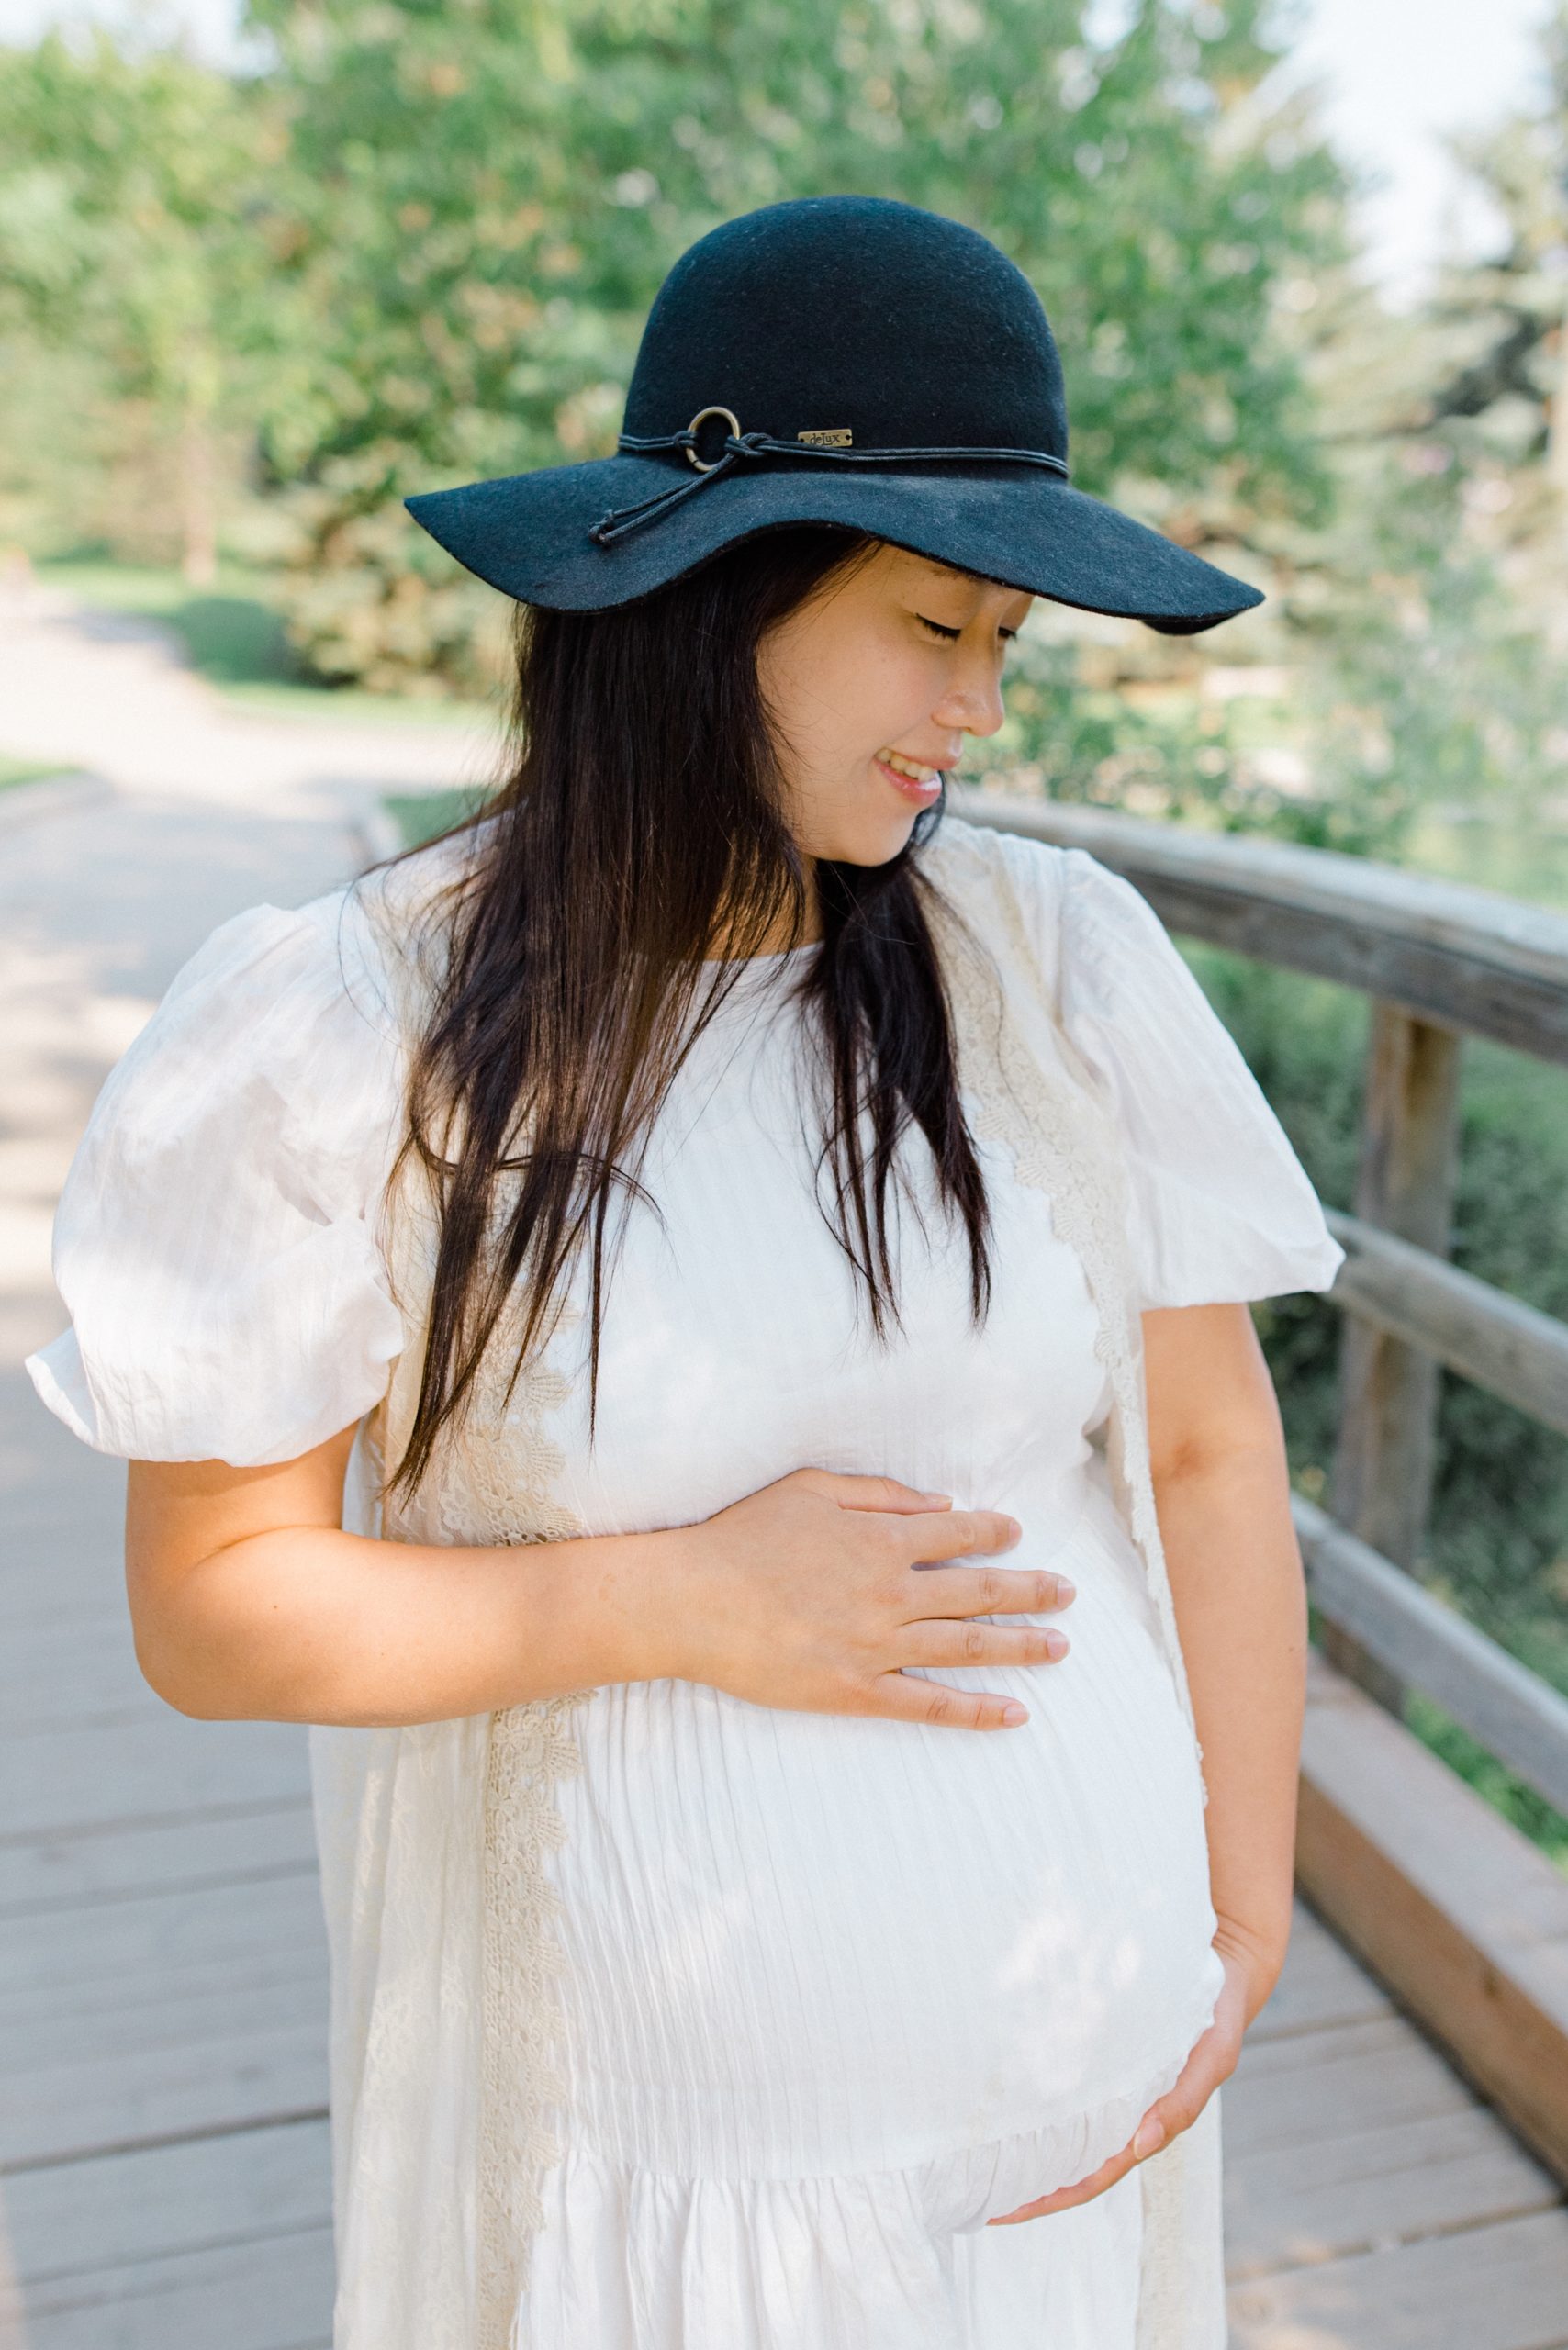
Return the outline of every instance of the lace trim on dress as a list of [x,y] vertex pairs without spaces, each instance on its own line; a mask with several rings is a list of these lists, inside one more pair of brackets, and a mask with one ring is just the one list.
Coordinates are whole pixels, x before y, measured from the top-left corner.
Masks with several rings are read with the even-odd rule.
[[[969,1048],[964,1058],[965,1080],[977,1106],[976,1129],[982,1138],[1003,1141],[1014,1155],[1017,1181],[1048,1194],[1058,1232],[1080,1258],[1097,1312],[1095,1351],[1110,1380],[1114,1402],[1109,1448],[1111,1468],[1123,1494],[1131,1533],[1145,1560],[1148,1583],[1185,1720],[1194,1727],[1152,1487],[1142,1372],[1141,1337],[1134,1306],[1133,1273],[1127,1240],[1127,1177],[1112,1121],[1095,1079],[1066,1037],[1042,991],[1041,1007],[1051,1022],[1057,1047],[1079,1081],[1070,1094],[1058,1085],[986,979],[971,941],[953,936],[945,962],[950,1002]],[[996,860],[994,910],[1002,914],[1019,973],[1033,976],[1038,962],[1006,867]]]
[[[490,1722],[484,1809],[482,2061],[478,2188],[477,2350],[508,2350],[532,2242],[543,2221],[542,2182],[564,2151],[552,2120],[566,2093],[557,2056],[564,1959],[556,1925],[561,1905],[545,1864],[566,1833],[554,1796],[558,1782],[579,1772],[582,1759],[570,1717],[589,1694],[585,1690],[497,1711]],[[464,1474],[484,1525],[497,1542],[526,1543],[568,1539],[585,1532],[580,1521],[552,1496],[565,1458],[545,1429],[545,1417],[570,1394],[568,1381],[547,1363],[547,1349],[566,1317],[559,1315],[507,1394],[515,1356],[498,1334],[481,1368],[464,1445]]]
[[[566,2095],[557,2056],[564,1958],[557,1926],[561,1905],[546,1864],[566,1835],[554,1791],[582,1767],[572,1716],[591,1693],[584,1690],[496,1711],[486,1725],[480,1881],[478,2084],[473,2350],[509,2350],[533,2240],[543,2221],[543,2180],[564,2151],[552,2118]],[[423,1503],[448,1543],[529,1544],[574,1539],[587,1530],[553,1492],[566,1458],[547,1431],[546,1417],[569,1398],[571,1382],[548,1360],[552,1342],[578,1317],[560,1304],[518,1374],[518,1314],[503,1315],[478,1369],[465,1422]],[[425,1347],[440,1219],[430,1181],[411,1165],[386,1206],[388,1244],[410,1343],[394,1379],[394,1460],[407,1438]],[[391,954],[387,960],[405,1026],[417,1033],[430,980],[429,964],[417,956]]]

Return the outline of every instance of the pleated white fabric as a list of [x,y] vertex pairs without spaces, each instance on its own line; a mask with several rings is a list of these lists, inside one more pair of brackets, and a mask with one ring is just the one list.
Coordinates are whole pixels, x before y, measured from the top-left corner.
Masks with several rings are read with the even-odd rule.
[[[555,1500],[588,1532],[694,1522],[801,1465],[896,1476],[1021,1519],[1010,1568],[1053,1564],[1077,1582],[1064,1663],[1020,1670],[933,1669],[933,1677],[1020,1695],[1029,1721],[989,1736],[764,1708],[680,1680],[594,1690],[573,1716],[582,1768],[556,1790],[565,1835],[550,1859],[563,1962],[561,2144],[512,2336],[523,2350],[1135,2350],[1140,2221],[1137,2177],[1075,2212],[999,2230],[984,2221],[1095,2169],[1178,2075],[1219,1990],[1197,1762],[1135,1549],[1113,1503],[1098,1438],[1110,1404],[1083,1270],[999,1144],[980,1146],[993,1214],[994,1304],[981,1329],[969,1315],[968,1255],[939,1213],[924,1144],[912,1138],[894,1225],[903,1326],[885,1346],[873,1338],[816,1194],[813,1081],[795,956],[759,958],[695,1051],[661,1117],[616,1258],[602,1340],[597,1438],[588,1438],[582,1282],[551,1348]],[[287,1459],[373,1407],[404,1340],[378,1242],[377,1193],[397,1141],[400,1060],[368,926],[341,893],[291,916],[263,908],[214,936],[106,1089],[62,1204],[56,1264],[76,1328],[29,1364],[43,1398],[91,1444],[143,1458]],[[1236,1049],[1145,901],[1087,855],[1007,844],[1074,1042],[1108,1080],[1128,1135],[1140,1303],[1170,1307],[1327,1286],[1340,1259],[1304,1172]]]

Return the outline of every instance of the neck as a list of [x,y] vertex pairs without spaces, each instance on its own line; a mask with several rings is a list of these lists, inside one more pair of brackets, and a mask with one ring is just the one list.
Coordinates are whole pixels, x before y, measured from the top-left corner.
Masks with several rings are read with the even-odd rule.
[[754,925],[737,922],[733,915],[720,918],[707,950],[710,959],[723,960],[779,953],[821,940],[822,923],[815,888],[813,865],[808,872],[808,899],[799,923],[792,924],[788,910],[781,910],[759,934]]

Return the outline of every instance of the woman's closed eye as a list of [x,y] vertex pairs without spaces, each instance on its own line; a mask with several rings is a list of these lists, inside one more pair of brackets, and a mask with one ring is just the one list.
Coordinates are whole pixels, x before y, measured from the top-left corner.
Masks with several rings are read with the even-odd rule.
[[[935,635],[946,642],[957,642],[963,633],[961,627],[949,626],[936,621],[924,615],[915,615],[921,623]],[[1017,635],[1016,629],[999,629],[998,633],[1004,643],[1011,643]]]

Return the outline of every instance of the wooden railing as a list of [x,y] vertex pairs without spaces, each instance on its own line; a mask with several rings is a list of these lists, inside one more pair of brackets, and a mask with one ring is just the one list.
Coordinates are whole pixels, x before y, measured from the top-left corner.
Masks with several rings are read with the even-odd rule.
[[[1347,1256],[1329,1297],[1344,1312],[1338,1434],[1326,1510],[1299,1496],[1293,1505],[1327,1663],[1397,1718],[1407,1689],[1419,1689],[1555,1808],[1568,1813],[1568,1700],[1414,1579],[1431,1505],[1439,1369],[1470,1379],[1550,1427],[1568,1434],[1568,1326],[1448,1263],[1459,1132],[1459,1073],[1463,1036],[1483,1035],[1549,1063],[1568,1066],[1568,919],[1489,893],[1328,851],[1169,828],[1081,806],[970,792],[955,795],[955,813],[1057,845],[1083,849],[1135,883],[1172,931],[1364,991],[1372,1006],[1354,1202],[1327,1214]],[[1368,1861],[1380,1797],[1372,1797],[1353,1833],[1323,1831],[1311,1891],[1566,2177],[1568,2173],[1568,1879],[1509,1849],[1511,1899],[1535,1912],[1532,1934],[1555,1947],[1556,1971],[1543,1986],[1534,1953],[1521,1967],[1489,1942],[1485,1910],[1461,1932],[1474,1999],[1427,1994],[1429,1976],[1441,1971],[1429,1939],[1472,1904],[1465,1886],[1406,1905],[1406,1923],[1393,1931],[1375,1914],[1411,1888]],[[1409,1801],[1419,1810],[1448,1803],[1422,1753]],[[1466,1814],[1473,1839],[1487,1839],[1479,1807]],[[1510,2022],[1498,2053],[1498,2000]]]

